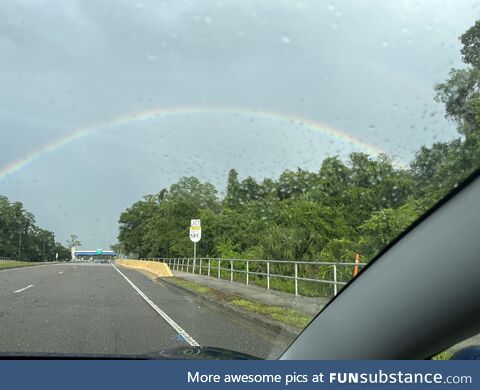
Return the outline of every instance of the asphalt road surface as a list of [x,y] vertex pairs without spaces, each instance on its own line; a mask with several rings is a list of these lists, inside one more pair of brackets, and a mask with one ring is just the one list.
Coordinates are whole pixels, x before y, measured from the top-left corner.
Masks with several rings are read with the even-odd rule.
[[216,306],[159,281],[153,280],[140,272],[106,264],[79,263],[75,264],[58,264],[0,271],[0,353],[43,353],[83,355],[126,355],[152,353],[171,348],[193,345],[222,347],[264,358],[276,358],[286,347],[290,341],[268,329],[239,317]]

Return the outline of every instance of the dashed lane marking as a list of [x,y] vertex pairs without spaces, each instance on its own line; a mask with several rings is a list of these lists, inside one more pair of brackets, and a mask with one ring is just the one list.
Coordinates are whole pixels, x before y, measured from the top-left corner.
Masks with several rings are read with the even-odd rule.
[[31,285],[29,285],[21,289],[14,291],[12,292],[15,293],[19,293],[28,289],[34,286],[32,283]]

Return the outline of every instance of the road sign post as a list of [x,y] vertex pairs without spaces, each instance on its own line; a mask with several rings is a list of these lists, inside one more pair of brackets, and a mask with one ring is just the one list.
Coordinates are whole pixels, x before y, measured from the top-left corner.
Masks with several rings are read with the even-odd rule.
[[200,219],[192,219],[191,222],[189,236],[190,240],[194,243],[193,264],[193,273],[195,273],[196,261],[196,246],[197,242],[199,242],[201,238],[201,223]]
[[194,242],[194,250],[193,257],[194,255],[193,266],[193,273],[195,273],[196,259],[196,242]]

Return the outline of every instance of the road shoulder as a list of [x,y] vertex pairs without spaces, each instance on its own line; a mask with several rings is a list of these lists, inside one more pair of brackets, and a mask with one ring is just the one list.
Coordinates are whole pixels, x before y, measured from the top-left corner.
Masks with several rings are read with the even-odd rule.
[[187,280],[177,277],[171,277],[169,278],[160,278],[156,279],[159,283],[163,283],[204,300],[245,319],[278,333],[283,334],[289,337],[296,337],[307,324],[311,320],[309,315],[295,311],[291,309],[278,306],[268,305],[236,295],[231,294]]

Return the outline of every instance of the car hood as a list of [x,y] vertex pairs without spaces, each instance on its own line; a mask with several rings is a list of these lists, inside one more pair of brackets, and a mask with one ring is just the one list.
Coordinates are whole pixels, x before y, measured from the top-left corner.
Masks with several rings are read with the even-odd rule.
[[100,360],[194,360],[258,360],[259,358],[254,356],[222,348],[212,347],[194,347],[187,346],[167,349],[161,351],[142,354],[83,354],[44,352],[4,352],[0,353],[0,359],[13,360]]

